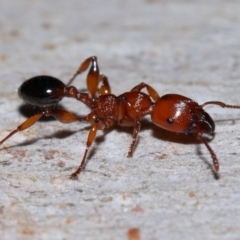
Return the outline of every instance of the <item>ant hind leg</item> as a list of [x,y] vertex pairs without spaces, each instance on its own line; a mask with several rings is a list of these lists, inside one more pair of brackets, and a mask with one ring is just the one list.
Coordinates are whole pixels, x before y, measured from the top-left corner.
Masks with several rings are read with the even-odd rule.
[[48,116],[52,116],[56,118],[59,122],[64,123],[71,123],[77,121],[81,121],[88,122],[88,117],[75,117],[74,115],[67,111],[62,109],[46,109],[46,110],[31,117],[26,120],[14,130],[7,135],[4,139],[0,141],[0,145],[4,143],[5,141],[11,137],[16,133],[20,131],[22,131],[29,128],[37,122],[43,115]]
[[105,75],[101,74],[100,77],[100,82],[102,82],[102,84],[100,88],[99,89],[99,93],[100,95],[104,95],[111,94],[111,89],[109,84],[108,79]]
[[78,75],[87,70],[87,69],[90,65],[89,73],[88,71],[87,78],[87,88],[90,94],[91,94],[91,98],[95,98],[98,87],[99,82],[102,80],[102,76],[100,75],[99,68],[96,56],[92,56],[83,61],[82,63],[76,72],[73,76],[69,81],[67,85],[68,87]]
[[45,113],[39,113],[31,117],[26,120],[14,130],[3,139],[0,141],[0,145],[2,144],[8,139],[16,133],[20,131],[22,131],[30,127],[38,121],[44,114]]

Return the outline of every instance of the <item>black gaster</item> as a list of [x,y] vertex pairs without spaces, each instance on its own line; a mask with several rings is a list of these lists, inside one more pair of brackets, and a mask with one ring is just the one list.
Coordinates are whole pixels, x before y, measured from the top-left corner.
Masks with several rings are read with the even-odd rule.
[[27,103],[35,106],[44,107],[44,108],[53,106],[57,104],[61,100],[64,95],[65,89],[66,89],[66,85],[61,81],[56,78],[49,76],[38,76],[31,78],[23,83],[18,90],[19,97],[21,98]]

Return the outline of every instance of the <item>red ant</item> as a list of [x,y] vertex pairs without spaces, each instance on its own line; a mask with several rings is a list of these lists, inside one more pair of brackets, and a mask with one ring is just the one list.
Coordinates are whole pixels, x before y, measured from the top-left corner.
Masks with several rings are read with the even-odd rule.
[[[89,133],[83,158],[77,170],[70,176],[74,180],[84,167],[87,153],[95,138],[97,131],[110,127],[116,124],[123,126],[134,126],[133,139],[127,157],[131,157],[136,146],[137,137],[140,130],[142,117],[150,114],[153,123],[159,127],[176,133],[195,134],[200,141],[204,143],[211,155],[213,162],[213,170],[217,173],[219,169],[219,165],[218,160],[214,152],[202,134],[213,134],[215,127],[214,122],[208,113],[203,110],[203,107],[210,104],[218,105],[224,108],[240,108],[240,106],[230,105],[217,101],[209,101],[200,105],[196,102],[184,96],[173,94],[168,94],[161,97],[158,94],[152,87],[145,83],[141,83],[135,87],[129,92],[124,93],[119,96],[114,96],[111,92],[107,77],[99,72],[97,58],[93,56],[86,59],[80,66],[67,85],[57,79],[50,76],[40,76],[34,77],[24,82],[20,87],[18,92],[20,97],[27,103],[32,105],[41,107],[43,111],[29,118],[19,126],[0,142],[0,145],[17,132],[22,131],[30,127],[40,119],[43,115],[48,116],[53,116],[59,121],[63,123],[69,123],[78,121],[83,122],[89,122],[92,126]],[[91,109],[91,113],[84,117],[77,117],[67,111],[56,107],[63,97],[67,97],[74,98],[82,102]],[[89,65],[90,67],[87,77],[87,88],[90,93],[84,93],[80,92],[74,87],[70,85],[77,75],[88,69]],[[141,91],[145,88],[148,94]]]

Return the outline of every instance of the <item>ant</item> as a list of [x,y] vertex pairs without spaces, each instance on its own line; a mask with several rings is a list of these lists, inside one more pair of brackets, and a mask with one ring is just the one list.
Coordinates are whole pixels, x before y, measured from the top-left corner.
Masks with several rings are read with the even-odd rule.
[[[202,134],[213,134],[215,130],[215,123],[208,113],[203,110],[203,107],[210,104],[217,105],[223,108],[236,108],[240,109],[240,106],[234,105],[229,105],[219,101],[209,101],[200,105],[191,99],[177,94],[168,94],[161,97],[158,94],[151,86],[143,82],[136,86],[130,91],[117,96],[111,94],[110,86],[107,77],[99,72],[97,57],[93,56],[84,60],[76,72],[66,85],[62,81],[50,76],[38,76],[31,78],[23,83],[18,90],[19,95],[25,102],[34,106],[38,106],[42,108],[42,112],[36,114],[28,119],[20,125],[1,141],[0,145],[17,132],[22,131],[30,127],[38,121],[43,115],[48,116],[52,116],[62,123],[83,122],[88,122],[92,125],[87,138],[86,147],[81,163],[75,172],[71,174],[71,179],[76,179],[84,167],[88,151],[92,144],[96,136],[97,131],[111,127],[116,124],[123,126],[131,126],[134,128],[133,133],[133,139],[128,153],[128,157],[132,157],[137,141],[137,137],[141,127],[141,120],[150,113],[152,122],[157,126],[172,132],[190,134],[195,134],[198,138],[206,147],[211,155],[213,163],[213,169],[216,174],[219,170],[219,164],[216,155]],[[66,110],[57,108],[56,105],[61,101],[63,97],[70,97],[82,102],[90,108],[91,112],[87,115],[83,117],[79,117],[75,116]],[[77,76],[88,69],[89,68],[86,81],[87,85],[88,93],[79,92],[74,86],[69,86]],[[141,92],[144,88],[148,93]]]

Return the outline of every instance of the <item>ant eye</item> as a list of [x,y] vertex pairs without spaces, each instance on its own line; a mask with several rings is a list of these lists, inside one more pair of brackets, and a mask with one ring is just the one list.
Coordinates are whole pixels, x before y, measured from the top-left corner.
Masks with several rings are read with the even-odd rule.
[[167,121],[169,124],[173,124],[173,119],[172,118],[168,118]]

